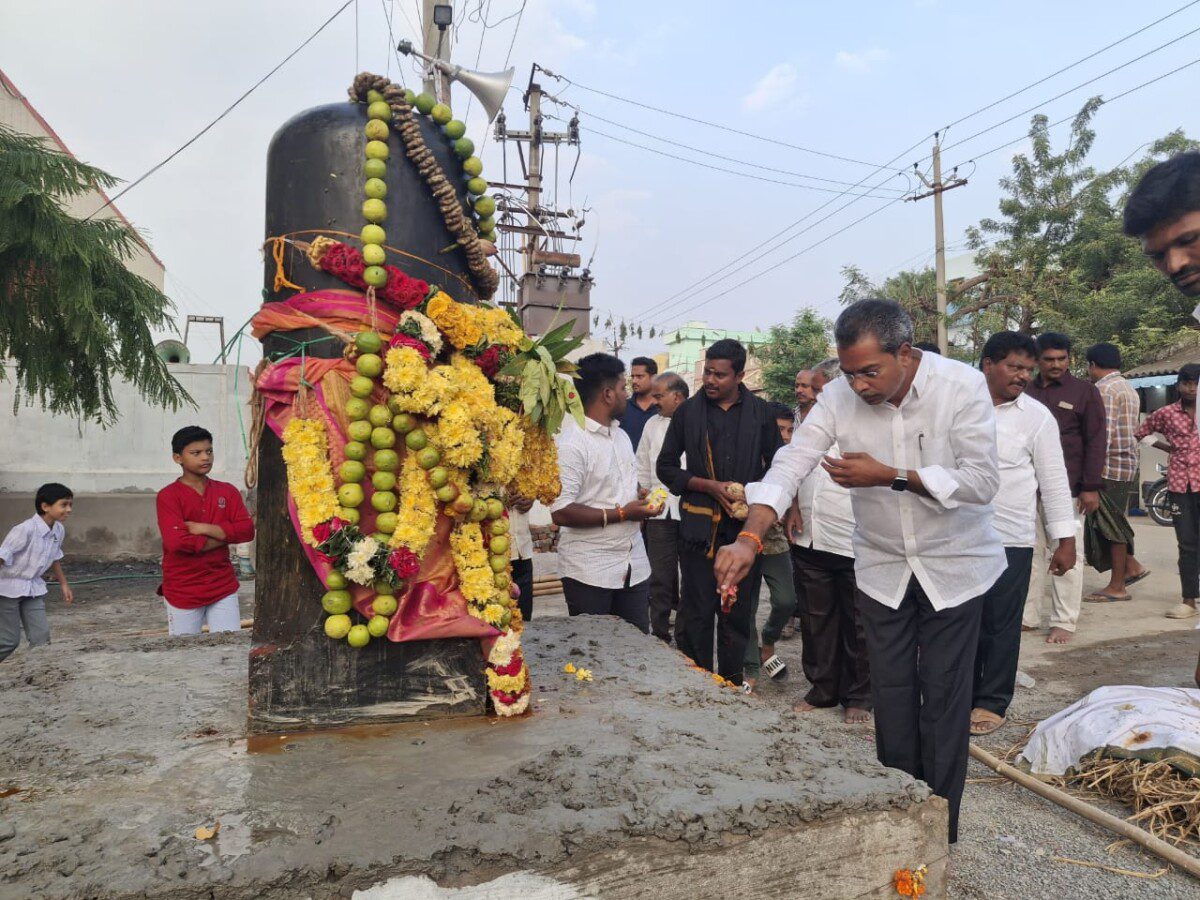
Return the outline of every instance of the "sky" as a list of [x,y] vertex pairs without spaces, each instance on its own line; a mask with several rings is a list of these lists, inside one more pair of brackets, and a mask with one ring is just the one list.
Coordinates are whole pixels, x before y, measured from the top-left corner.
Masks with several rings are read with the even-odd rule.
[[[853,263],[875,278],[933,262],[933,201],[902,202],[914,161],[926,169],[933,132],[946,128],[944,166],[970,176],[968,185],[944,194],[947,252],[961,254],[965,228],[994,213],[1013,154],[1022,151],[1033,105],[1056,121],[1073,113],[1093,93],[1111,97],[1200,57],[1200,3],[1028,91],[961,122],[956,121],[1182,7],[1185,0],[973,3],[966,0],[895,0],[842,4],[781,2],[699,4],[682,0],[525,0],[503,0],[456,0],[454,62],[488,71],[500,69],[510,52],[518,86],[526,85],[533,62],[576,83],[541,77],[544,88],[579,109],[584,136],[579,155],[566,148],[558,162],[557,204],[588,212],[580,251],[597,279],[591,299],[601,315],[663,330],[694,319],[729,328],[769,327],[806,307],[836,317],[842,268]],[[78,157],[131,181],[185,142],[317,29],[345,0],[215,0],[194,4],[118,0],[46,1],[0,6],[0,65]],[[252,316],[261,297],[265,156],[272,135],[292,114],[342,99],[355,72],[363,69],[420,80],[390,52],[389,14],[393,38],[414,37],[419,0],[359,0],[205,136],[117,203],[167,265],[166,289],[180,314],[224,315],[228,334]],[[1199,64],[1100,109],[1093,164],[1113,166],[1174,128],[1200,135]],[[503,157],[475,102],[467,123],[490,177],[498,181]],[[1041,103],[1195,29],[1196,33],[1050,103]],[[194,358],[209,362],[219,350],[215,332],[192,335]],[[512,91],[505,110],[511,128],[523,127],[520,91]],[[742,135],[636,106],[635,102],[723,126]],[[642,339],[623,354],[661,350],[662,342]],[[461,115],[468,95],[457,85],[451,106]],[[775,234],[787,243],[755,260]],[[246,339],[241,361],[257,360],[257,347]],[[546,111],[569,118],[572,110],[550,103]],[[510,149],[508,177],[519,169]]]

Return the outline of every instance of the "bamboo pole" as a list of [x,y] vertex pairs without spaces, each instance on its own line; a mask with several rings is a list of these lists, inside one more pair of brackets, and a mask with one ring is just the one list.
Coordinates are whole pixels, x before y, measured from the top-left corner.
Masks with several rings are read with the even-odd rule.
[[[168,635],[168,629],[153,629],[144,631],[130,632],[125,632],[123,636],[134,637]],[[249,618],[240,620],[240,629],[245,629],[253,627],[254,622],[253,618]],[[202,626],[201,633],[209,633],[209,627],[207,624]]]
[[1099,809],[1001,761],[987,751],[971,743],[969,747],[971,756],[997,773],[1072,812],[1135,843],[1166,861],[1182,869],[1195,878],[1200,879],[1200,860],[1186,852],[1152,835],[1143,829]]

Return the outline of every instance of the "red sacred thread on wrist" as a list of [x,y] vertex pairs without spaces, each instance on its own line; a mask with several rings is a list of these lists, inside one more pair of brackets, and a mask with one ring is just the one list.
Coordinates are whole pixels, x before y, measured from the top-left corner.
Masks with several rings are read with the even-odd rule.
[[762,540],[756,535],[748,531],[742,531],[738,533],[737,537],[740,538],[744,537],[750,539],[756,546],[756,553],[759,555],[763,554],[764,548]]
[[626,515],[625,510],[622,506],[617,508],[618,513],[619,521],[623,523],[626,519]]

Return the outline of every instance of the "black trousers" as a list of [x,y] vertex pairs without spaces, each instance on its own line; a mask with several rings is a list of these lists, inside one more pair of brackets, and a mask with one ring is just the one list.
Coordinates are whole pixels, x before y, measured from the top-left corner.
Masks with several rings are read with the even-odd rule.
[[[738,596],[729,613],[722,613],[712,561],[703,549],[694,548],[681,543],[679,551],[682,577],[682,590],[675,625],[675,637],[677,648],[705,670],[713,671],[736,684],[741,684],[744,676],[744,657],[747,643],[755,637],[754,613],[762,579],[761,557],[757,558],[750,572],[738,587]],[[714,630],[717,638],[716,665],[714,670]]]
[[817,673],[815,659],[816,644],[809,630],[809,623],[804,613],[807,607],[806,585],[801,573],[801,551],[805,549],[793,545],[791,549],[794,585],[797,599],[796,615],[801,641],[801,667],[806,679],[811,683],[815,683]]
[[1181,596],[1185,599],[1195,599],[1200,597],[1200,560],[1197,555],[1200,551],[1200,493],[1193,492],[1181,493],[1171,491],[1169,495],[1175,510],[1173,520],[1178,546],[1178,563],[1181,585]]
[[679,607],[679,565],[678,536],[679,520],[646,520],[644,527],[645,542],[651,569],[650,590],[650,628],[654,635],[669,643],[671,639],[670,626],[671,612]]
[[1008,568],[982,598],[981,622],[975,662],[972,707],[985,709],[1003,717],[1012,701],[1019,658],[1021,635],[1021,622],[1033,564],[1033,548],[1005,547]]
[[874,705],[877,756],[883,765],[900,769],[927,782],[935,793],[949,802],[949,842],[957,842],[959,811],[967,771],[972,682],[983,597],[976,597],[956,607],[936,611],[914,576],[897,610],[861,594],[859,609],[868,645]]
[[815,707],[845,706],[871,710],[870,667],[862,624],[856,611],[857,592],[853,558],[809,548],[793,547],[794,567],[804,587],[806,599],[801,613],[802,637],[811,656],[811,674],[805,672],[812,686],[804,698]]
[[571,578],[562,578],[563,589],[570,616],[589,614],[618,616],[636,627],[644,633],[648,632],[649,579],[635,585],[612,589],[588,585]]
[[523,620],[527,622],[531,620],[533,609],[533,559],[515,559],[511,561],[512,569],[512,579],[518,586],[520,593],[518,604]]

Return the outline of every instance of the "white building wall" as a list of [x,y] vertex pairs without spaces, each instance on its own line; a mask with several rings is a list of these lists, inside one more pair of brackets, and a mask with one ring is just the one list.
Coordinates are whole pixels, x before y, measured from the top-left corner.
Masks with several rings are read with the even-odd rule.
[[216,455],[213,477],[241,486],[246,460],[243,427],[249,436],[250,419],[251,371],[231,365],[172,364],[167,367],[197,403],[174,413],[146,403],[131,385],[121,382],[113,386],[120,417],[116,424],[108,428],[63,416],[52,415],[38,407],[19,406],[14,414],[15,367],[6,363],[0,391],[0,492],[33,492],[40,484],[50,481],[64,482],[77,493],[155,492],[180,474],[171,457],[170,438],[178,429],[195,423],[213,432]]

